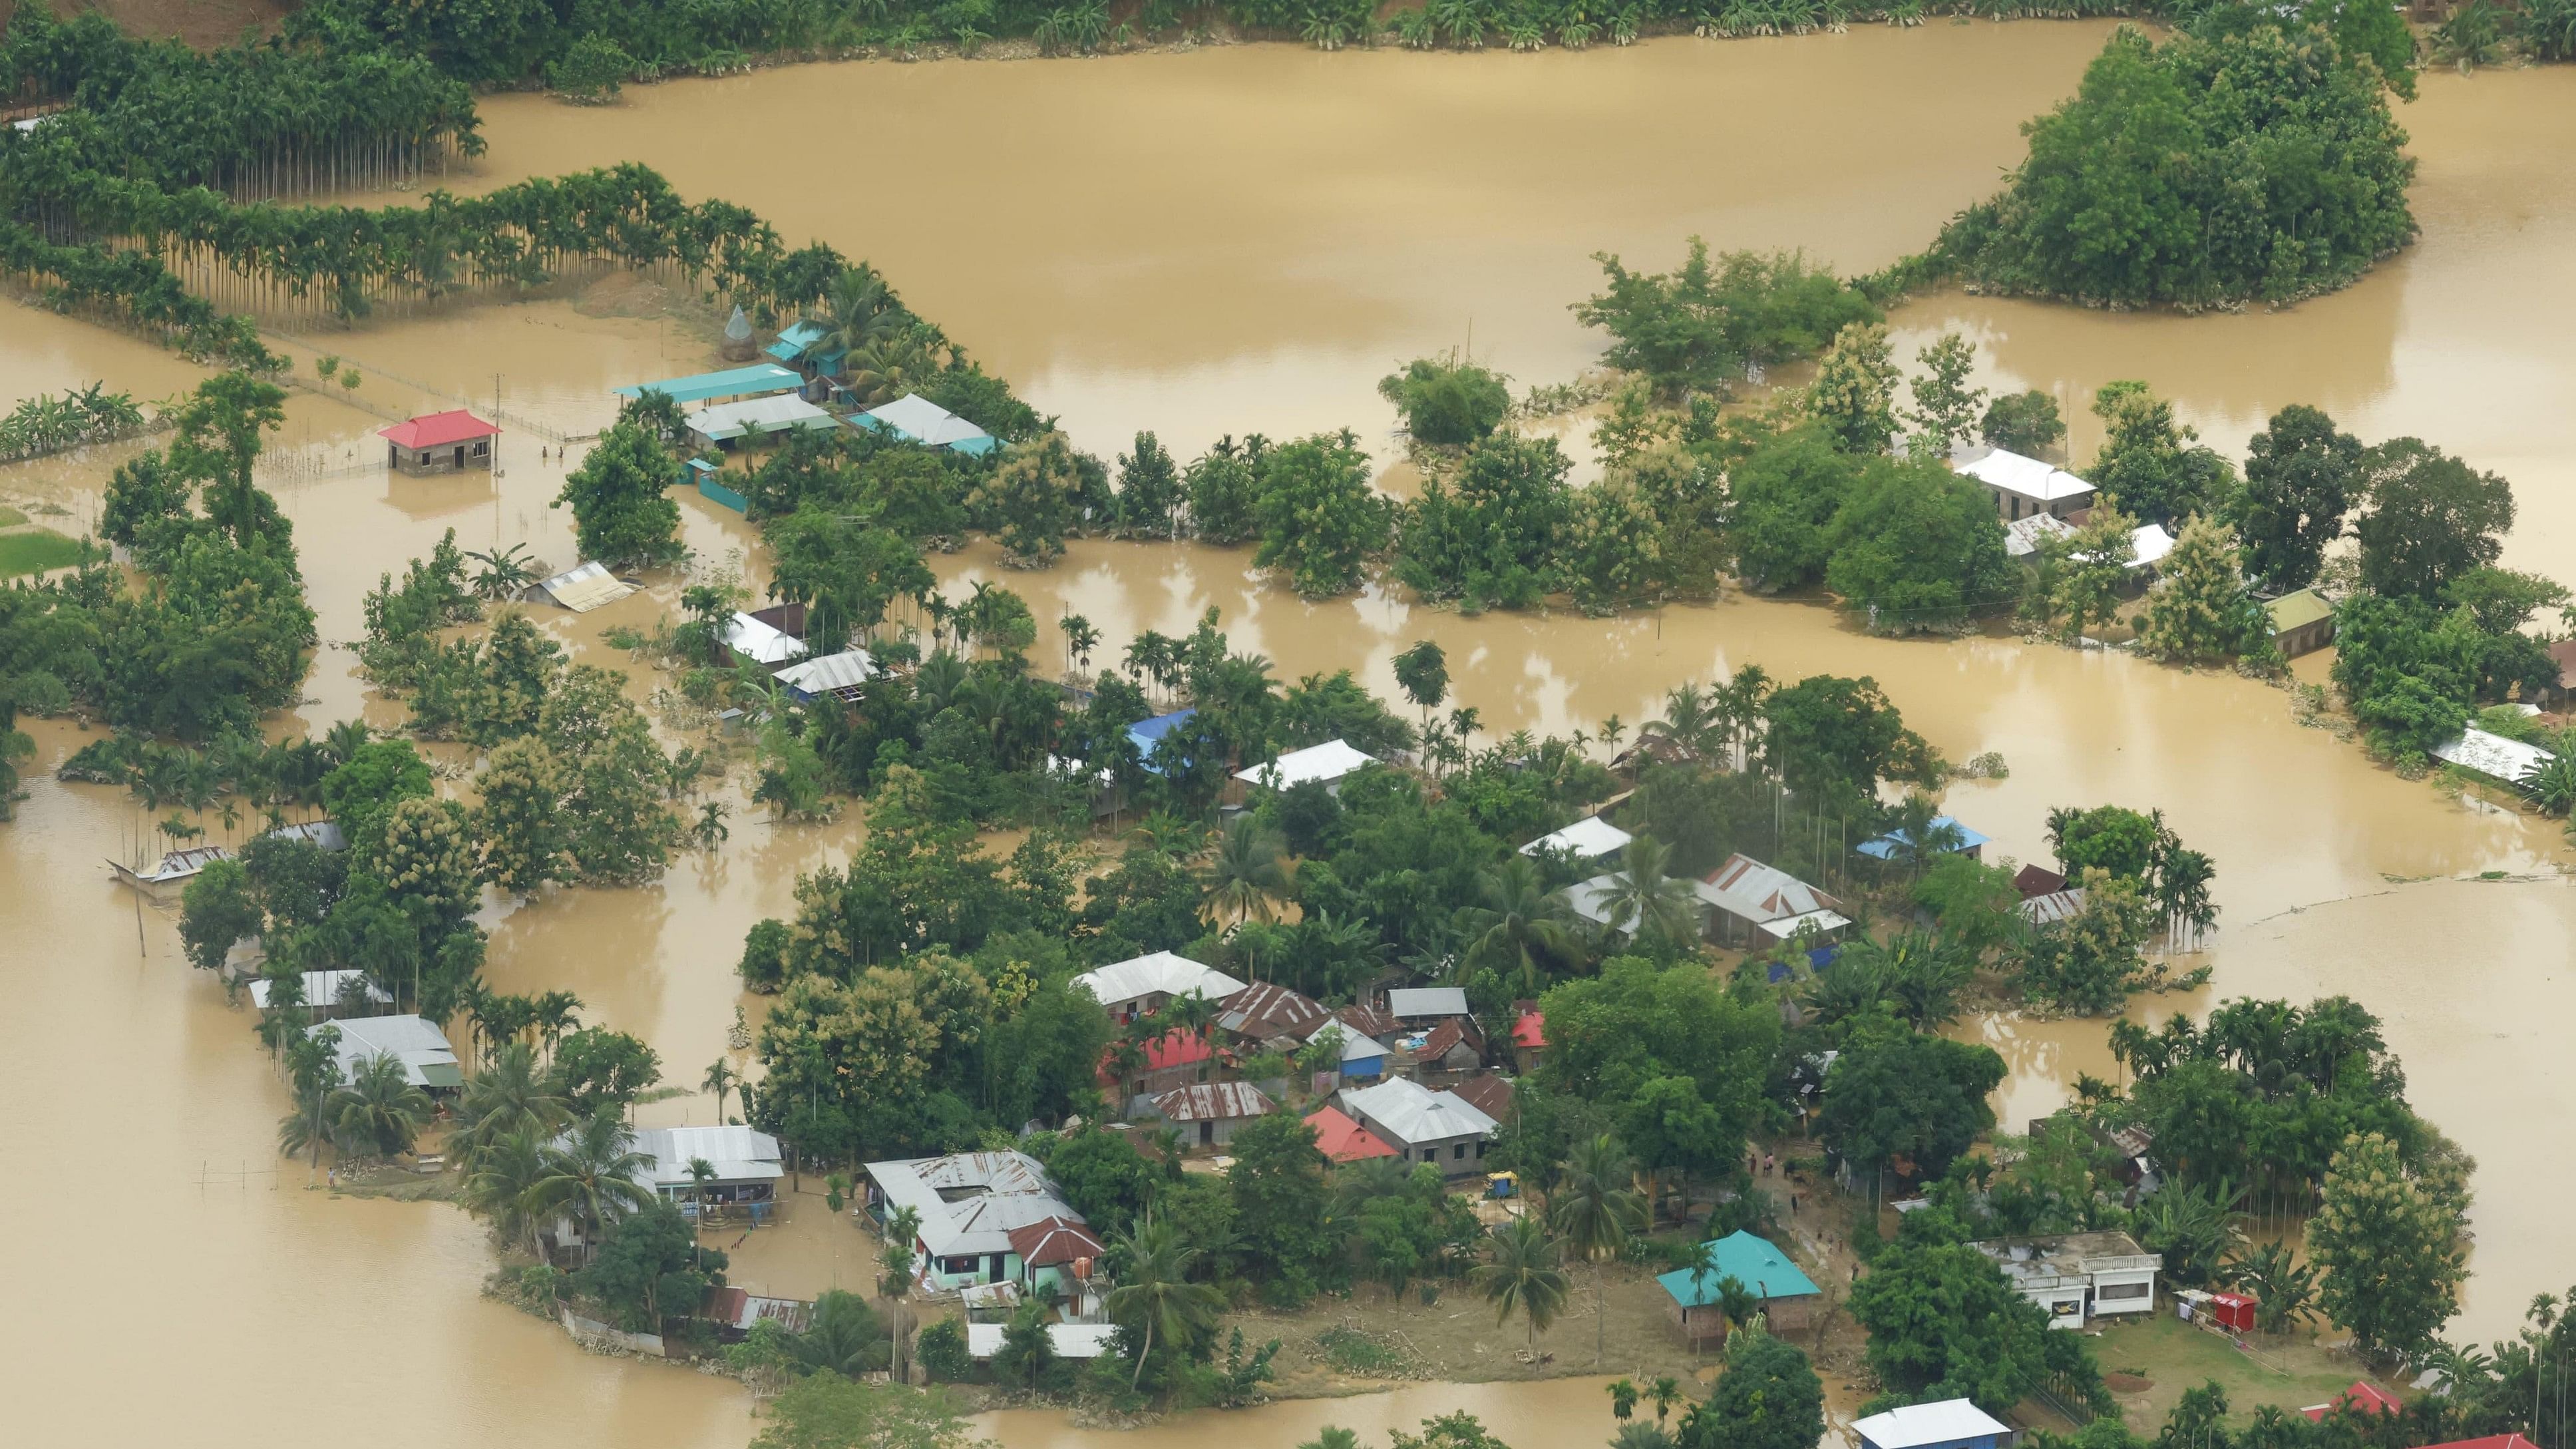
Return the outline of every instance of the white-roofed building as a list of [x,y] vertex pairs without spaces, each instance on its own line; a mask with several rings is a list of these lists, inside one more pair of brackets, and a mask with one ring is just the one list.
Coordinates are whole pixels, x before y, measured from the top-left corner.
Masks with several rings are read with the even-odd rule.
[[1497,1123],[1491,1116],[1447,1090],[1434,1091],[1410,1079],[1398,1077],[1364,1088],[1349,1088],[1340,1092],[1340,1108],[1396,1149],[1406,1163],[1433,1163],[1447,1176],[1462,1176],[1478,1171]]
[[1519,848],[1519,854],[1532,857],[1548,854],[1562,854],[1579,861],[1595,861],[1614,856],[1634,839],[1631,834],[1598,816],[1591,816],[1531,841]]
[[916,443],[974,455],[990,454],[1000,443],[978,426],[917,394],[908,393],[901,398],[852,416],[852,424],[872,430],[889,430]]
[[2029,897],[2020,902],[2017,908],[2024,918],[2034,926],[2060,925],[2081,912],[2087,892],[2081,887],[2072,887]]
[[631,595],[636,589],[616,578],[599,562],[586,562],[531,586],[533,590],[560,606],[576,612],[587,612]]
[[774,1197],[776,1181],[785,1175],[780,1145],[774,1136],[743,1125],[638,1128],[633,1149],[649,1160],[634,1173],[636,1183],[665,1198],[691,1203],[698,1194],[689,1168],[692,1160],[705,1160],[715,1171],[705,1191],[706,1200],[722,1203],[768,1202]]
[[1388,1014],[1401,1023],[1412,1024],[1468,1015],[1470,1010],[1463,988],[1454,987],[1392,988],[1388,994]]
[[861,649],[850,649],[833,654],[807,659],[780,670],[774,676],[793,698],[801,701],[827,695],[844,702],[854,702],[862,685],[877,673],[871,654]]
[[1995,499],[1998,513],[2009,522],[2039,512],[2063,519],[2090,507],[2095,499],[2095,486],[2073,474],[2040,460],[1983,444],[1955,448],[1950,459],[1952,470],[1983,485]]
[[[364,972],[352,969],[308,971],[302,974],[302,1005],[317,1019],[325,1019],[342,1011],[361,1012],[391,1004],[391,998],[365,980]],[[276,983],[264,977],[252,979],[250,989],[255,1010],[270,1011]]]
[[[2044,539],[2070,537],[2077,531],[2075,526],[2052,514],[2032,513],[2007,524],[2005,531],[2005,550],[2011,558],[2027,560],[2035,557]],[[2155,568],[2176,546],[2176,538],[2161,525],[2151,523],[2137,526],[2131,534],[2133,558],[2127,566],[2131,571]]]
[[1160,951],[1097,968],[1074,977],[1074,982],[1089,991],[1114,1020],[1124,1023],[1155,1012],[1172,999],[1195,994],[1205,997],[1211,1004],[1220,1003],[1245,988],[1243,982],[1222,972],[1169,951]]
[[344,1081],[362,1058],[390,1056],[402,1061],[409,1083],[432,1091],[460,1089],[464,1082],[458,1060],[441,1028],[421,1016],[405,1014],[341,1019],[333,1024],[339,1033],[336,1051],[340,1072]]
[[1237,772],[1234,779],[1276,790],[1285,790],[1304,783],[1322,783],[1329,793],[1337,793],[1340,781],[1376,760],[1339,738],[1308,748],[1287,752],[1272,762]]
[[902,1208],[912,1208],[920,1221],[915,1243],[920,1281],[933,1292],[954,1290],[978,1283],[1025,1282],[1033,1288],[1054,1277],[1073,1293],[1102,1249],[1081,1215],[1064,1202],[1059,1188],[1035,1159],[1015,1151],[957,1153],[942,1157],[867,1163],[869,1209],[884,1223]]
[[2013,1430],[1975,1406],[1971,1400],[1963,1398],[1902,1407],[1859,1419],[1853,1426],[1863,1449],[2010,1449],[2015,1437]]
[[[1113,1352],[1117,1325],[1104,1323],[1056,1323],[1047,1325],[1047,1333],[1055,1356],[1062,1359],[1085,1360],[1101,1357]],[[971,1358],[988,1361],[1002,1349],[1007,1325],[998,1323],[970,1323],[966,1325],[967,1348]]]
[[793,431],[830,429],[839,426],[837,417],[793,392],[788,392],[709,405],[687,415],[686,424],[700,449],[754,437]]
[[2551,751],[2471,727],[2459,737],[2433,748],[2429,753],[2447,763],[2510,783],[2521,783],[2555,758]]
[[769,623],[744,612],[735,612],[723,628],[722,641],[726,648],[752,662],[774,668],[805,656],[808,648],[802,641]]
[[1722,941],[1747,940],[1759,948],[1790,939],[1811,926],[1821,937],[1828,940],[1851,923],[1838,912],[1839,900],[1787,873],[1739,853],[1732,856],[1693,889],[1715,913],[1714,928]]

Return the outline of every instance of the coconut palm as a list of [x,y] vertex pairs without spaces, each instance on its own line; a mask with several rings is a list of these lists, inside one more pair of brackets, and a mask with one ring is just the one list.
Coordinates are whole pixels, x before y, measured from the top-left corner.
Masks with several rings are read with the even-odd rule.
[[390,1156],[408,1150],[419,1130],[433,1118],[435,1107],[425,1092],[409,1080],[409,1070],[400,1058],[388,1053],[361,1057],[352,1064],[348,1083],[331,1094],[328,1105],[332,1136],[341,1149],[359,1156]]
[[883,279],[864,266],[848,268],[835,277],[826,294],[824,332],[815,350],[827,354],[834,352],[855,354],[895,335],[903,327],[903,314]]
[[332,1136],[332,1119],[329,1094],[318,1090],[302,1090],[295,1093],[293,1110],[280,1121],[279,1144],[282,1156],[309,1155],[308,1168],[318,1167],[319,1151]]
[[715,1098],[716,1121],[720,1125],[726,1122],[725,1105],[726,1098],[740,1079],[728,1062],[720,1058],[707,1069],[702,1081],[702,1089],[711,1093]]
[[467,1087],[458,1108],[461,1124],[454,1136],[462,1161],[470,1172],[477,1156],[507,1136],[525,1135],[541,1138],[567,1122],[571,1110],[546,1073],[538,1067],[533,1050],[524,1043],[512,1042],[501,1046]]
[[1851,972],[1855,996],[1864,981],[1917,1030],[1933,1030],[1959,1018],[1959,996],[1973,977],[1975,963],[1969,953],[1931,931],[1905,930],[1893,933],[1882,943],[1863,935],[1846,945],[1827,975],[1839,977]]
[[1612,930],[1642,940],[1650,936],[1675,945],[1691,941],[1697,933],[1700,903],[1688,880],[1668,875],[1671,847],[1650,837],[1638,836],[1625,848],[1622,869],[1611,875],[1599,903]]
[[1215,1287],[1188,1281],[1188,1271],[1199,1254],[1183,1242],[1174,1227],[1153,1221],[1150,1214],[1116,1244],[1126,1265],[1118,1286],[1109,1293],[1105,1306],[1113,1322],[1126,1326],[1142,1325],[1142,1340],[1130,1386],[1135,1388],[1158,1335],[1168,1342],[1186,1340],[1213,1327],[1224,1301]]
[[1562,897],[1547,890],[1539,866],[1529,858],[1514,854],[1498,867],[1479,873],[1479,903],[1461,915],[1469,941],[1458,968],[1462,980],[1480,969],[1491,967],[1525,995],[1535,997],[1544,984],[1548,967],[1573,963],[1578,950],[1570,912]]
[[568,1215],[582,1228],[585,1245],[590,1244],[607,1225],[644,1205],[650,1193],[634,1179],[650,1160],[633,1149],[634,1136],[610,1106],[577,1124],[543,1150],[543,1174],[532,1186],[527,1197],[529,1209],[540,1217],[558,1212]]
[[1646,1227],[1645,1202],[1632,1188],[1633,1164],[1611,1136],[1602,1134],[1575,1145],[1566,1160],[1560,1180],[1549,1196],[1549,1218],[1567,1245],[1591,1264],[1596,1304],[1596,1363],[1605,1351],[1606,1311],[1603,1263],[1623,1251],[1632,1234]]
[[792,1339],[792,1350],[798,1362],[810,1369],[827,1370],[855,1380],[871,1369],[885,1366],[877,1358],[888,1350],[888,1331],[881,1317],[856,1293],[837,1289],[824,1292],[817,1301],[808,1331]]
[[1513,1219],[1489,1230],[1494,1259],[1474,1269],[1470,1279],[1479,1293],[1498,1307],[1497,1323],[1505,1323],[1516,1310],[1525,1318],[1529,1357],[1535,1361],[1535,1337],[1561,1314],[1569,1294],[1566,1276],[1559,1267],[1560,1247],[1533,1216]]
[[505,1240],[534,1248],[538,1215],[531,1210],[533,1190],[548,1173],[545,1146],[535,1133],[519,1132],[498,1137],[476,1155],[463,1183],[462,1201],[467,1210],[490,1221]]
[[1247,814],[1229,821],[1208,863],[1198,873],[1208,892],[1202,908],[1211,923],[1229,919],[1236,924],[1255,919],[1269,921],[1275,913],[1274,898],[1286,894],[1289,885],[1285,861],[1285,842],[1279,832],[1261,825]]
[[1706,757],[1723,738],[1726,724],[1711,694],[1695,682],[1688,682],[1668,692],[1664,715],[1639,727],[1639,737],[1663,740],[1673,752],[1694,760]]

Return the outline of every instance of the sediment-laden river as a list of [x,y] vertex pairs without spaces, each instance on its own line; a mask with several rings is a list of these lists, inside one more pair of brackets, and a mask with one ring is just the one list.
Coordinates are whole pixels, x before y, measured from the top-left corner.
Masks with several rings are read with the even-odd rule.
[[[879,264],[913,302],[1100,452],[1149,426],[1185,455],[1219,434],[1390,426],[1373,381],[1408,356],[1463,343],[1526,382],[1569,377],[1597,348],[1563,309],[1594,284],[1593,249],[1661,267],[1696,230],[1717,246],[1796,246],[1858,271],[1914,248],[2017,157],[2017,124],[2071,90],[2103,26],[2029,23],[1528,56],[1317,55],[1281,46],[1059,63],[817,66],[649,88],[595,112],[513,95],[488,102],[492,153],[467,187],[631,158]],[[2576,1108],[2549,1026],[2576,1010],[2576,902],[2556,829],[2394,778],[2290,716],[2286,694],[2248,681],[2011,642],[1870,640],[1816,607],[1739,599],[1612,620],[1434,613],[1381,594],[1312,606],[1248,577],[1245,553],[1085,542],[1052,572],[1005,576],[1045,621],[1072,607],[1121,647],[1137,628],[1183,629],[1208,604],[1284,677],[1351,664],[1389,691],[1391,653],[1424,636],[1449,649],[1459,697],[1501,730],[1645,719],[1667,686],[1758,662],[1775,674],[1870,673],[1951,758],[2000,750],[2011,777],[1956,786],[1952,808],[2020,859],[2040,856],[2046,807],[2108,800],[2159,808],[2220,866],[2212,990],[2144,1003],[2152,1015],[2234,994],[2352,993],[2384,1016],[2419,1106],[2479,1157],[2476,1275],[2463,1332],[2503,1334],[2528,1295],[2576,1277],[2548,1207],[2569,1185],[2544,1129]],[[0,834],[0,1158],[40,1171],[0,1205],[26,1308],[0,1329],[23,1433],[120,1443],[537,1442],[737,1447],[749,1432],[744,1396],[729,1382],[579,1355],[557,1331],[475,1296],[489,1259],[479,1227],[447,1207],[333,1200],[269,1154],[284,1095],[239,1013],[181,960],[171,922],[108,883],[136,813],[120,795],[47,777],[80,736],[40,722],[30,797]],[[2514,478],[2524,511],[2506,561],[2576,579],[2576,448],[2562,422],[2576,379],[2576,292],[2547,280],[2576,274],[2576,71],[2427,76],[2412,108],[2423,243],[2351,291],[2278,315],[2124,318],[1949,295],[1898,314],[1909,338],[1958,326],[1981,340],[1990,382],[2058,391],[2089,453],[2080,403],[2103,380],[2143,376],[2228,449],[2283,403],[2316,401],[2367,438],[2412,431]],[[523,541],[560,567],[573,559],[545,430],[586,433],[607,414],[607,386],[713,365],[704,339],[631,284],[517,307],[467,306],[313,340],[365,370],[354,404],[299,395],[264,477],[293,521],[326,642],[356,634],[362,593],[453,526],[467,548]],[[497,986],[574,989],[598,1019],[648,1037],[677,1081],[726,1051],[740,936],[753,920],[790,909],[795,874],[848,852],[857,827],[772,828],[736,798],[732,841],[642,892],[570,891],[488,918]],[[1462,1405],[1550,1444],[1605,1431],[1596,1387],[1413,1387],[1392,1399],[1274,1407],[1226,1421],[1247,1442],[1284,1449],[1327,1420],[1375,1430]],[[197,370],[121,335],[0,302],[0,404],[98,379],[148,398],[190,386]],[[494,397],[514,420],[496,479],[396,480],[370,469],[380,417]],[[2013,1062],[2006,1121],[2048,1110],[2077,1070],[2104,1072],[2100,1023],[1971,1023]],[[813,1206],[737,1256],[737,1278],[800,1294],[863,1276],[854,1235]],[[132,446],[0,470],[0,498],[94,519],[105,472]],[[334,644],[318,659],[302,721],[395,720]],[[617,663],[598,631],[673,607],[670,586],[601,614],[541,620],[586,657]],[[761,566],[741,519],[687,499],[691,546]],[[1047,1414],[986,1421],[1011,1449],[1106,1443]],[[950,582],[1001,576],[981,547],[942,563]],[[653,1105],[650,1120],[707,1120],[704,1097]]]

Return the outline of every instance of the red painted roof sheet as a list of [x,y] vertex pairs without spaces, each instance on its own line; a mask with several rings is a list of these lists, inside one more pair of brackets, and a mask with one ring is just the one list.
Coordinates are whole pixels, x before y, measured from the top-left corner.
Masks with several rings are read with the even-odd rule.
[[1302,1120],[1317,1132],[1317,1147],[1333,1162],[1348,1162],[1398,1155],[1397,1150],[1339,1109],[1327,1106],[1309,1115]]
[[460,409],[415,417],[404,422],[379,430],[379,435],[402,447],[420,449],[439,447],[497,435],[497,425],[479,419],[468,410]]
[[2426,1447],[2426,1449],[2535,1449],[2531,1442],[2516,1431],[2506,1434],[2445,1443]]
[[1104,1252],[1103,1245],[1081,1222],[1061,1216],[1049,1216],[1010,1231],[1007,1235],[1013,1252],[1031,1267],[1068,1263],[1080,1258],[1097,1258]]
[[1535,1010],[1521,1012],[1515,1021],[1512,1033],[1514,1046],[1534,1049],[1544,1048],[1547,1044],[1544,1034],[1544,1014]]
[[2321,1421],[2337,1407],[2348,1405],[2356,1412],[2367,1414],[2387,1414],[2397,1412],[2402,1406],[2395,1397],[2364,1381],[2356,1380],[2332,1402],[2303,1408],[2300,1412],[2310,1420]]

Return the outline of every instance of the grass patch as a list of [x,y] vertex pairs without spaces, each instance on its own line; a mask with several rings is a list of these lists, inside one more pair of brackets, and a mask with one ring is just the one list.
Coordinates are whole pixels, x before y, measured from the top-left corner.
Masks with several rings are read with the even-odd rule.
[[63,567],[78,562],[81,546],[73,539],[47,530],[25,533],[0,535],[0,577],[11,577]]
[[2359,1362],[2330,1354],[2303,1335],[2251,1338],[2252,1354],[2236,1349],[2228,1338],[2182,1323],[2167,1312],[2107,1329],[2095,1344],[2096,1358],[2105,1372],[2136,1376],[2151,1382],[2143,1392],[2120,1395],[2124,1415],[2132,1429],[2148,1433],[2161,1426],[2184,1391],[2214,1380],[2226,1391],[2233,1421],[2244,1422],[2261,1405],[2277,1405],[2289,1410],[2332,1400],[2357,1378],[2369,1377]]
[[1396,1377],[1407,1373],[1412,1367],[1410,1356],[1384,1339],[1347,1325],[1335,1325],[1315,1335],[1315,1346],[1325,1362],[1338,1372],[1363,1377]]
[[26,523],[28,519],[26,514],[12,507],[0,506],[0,528],[14,527]]

